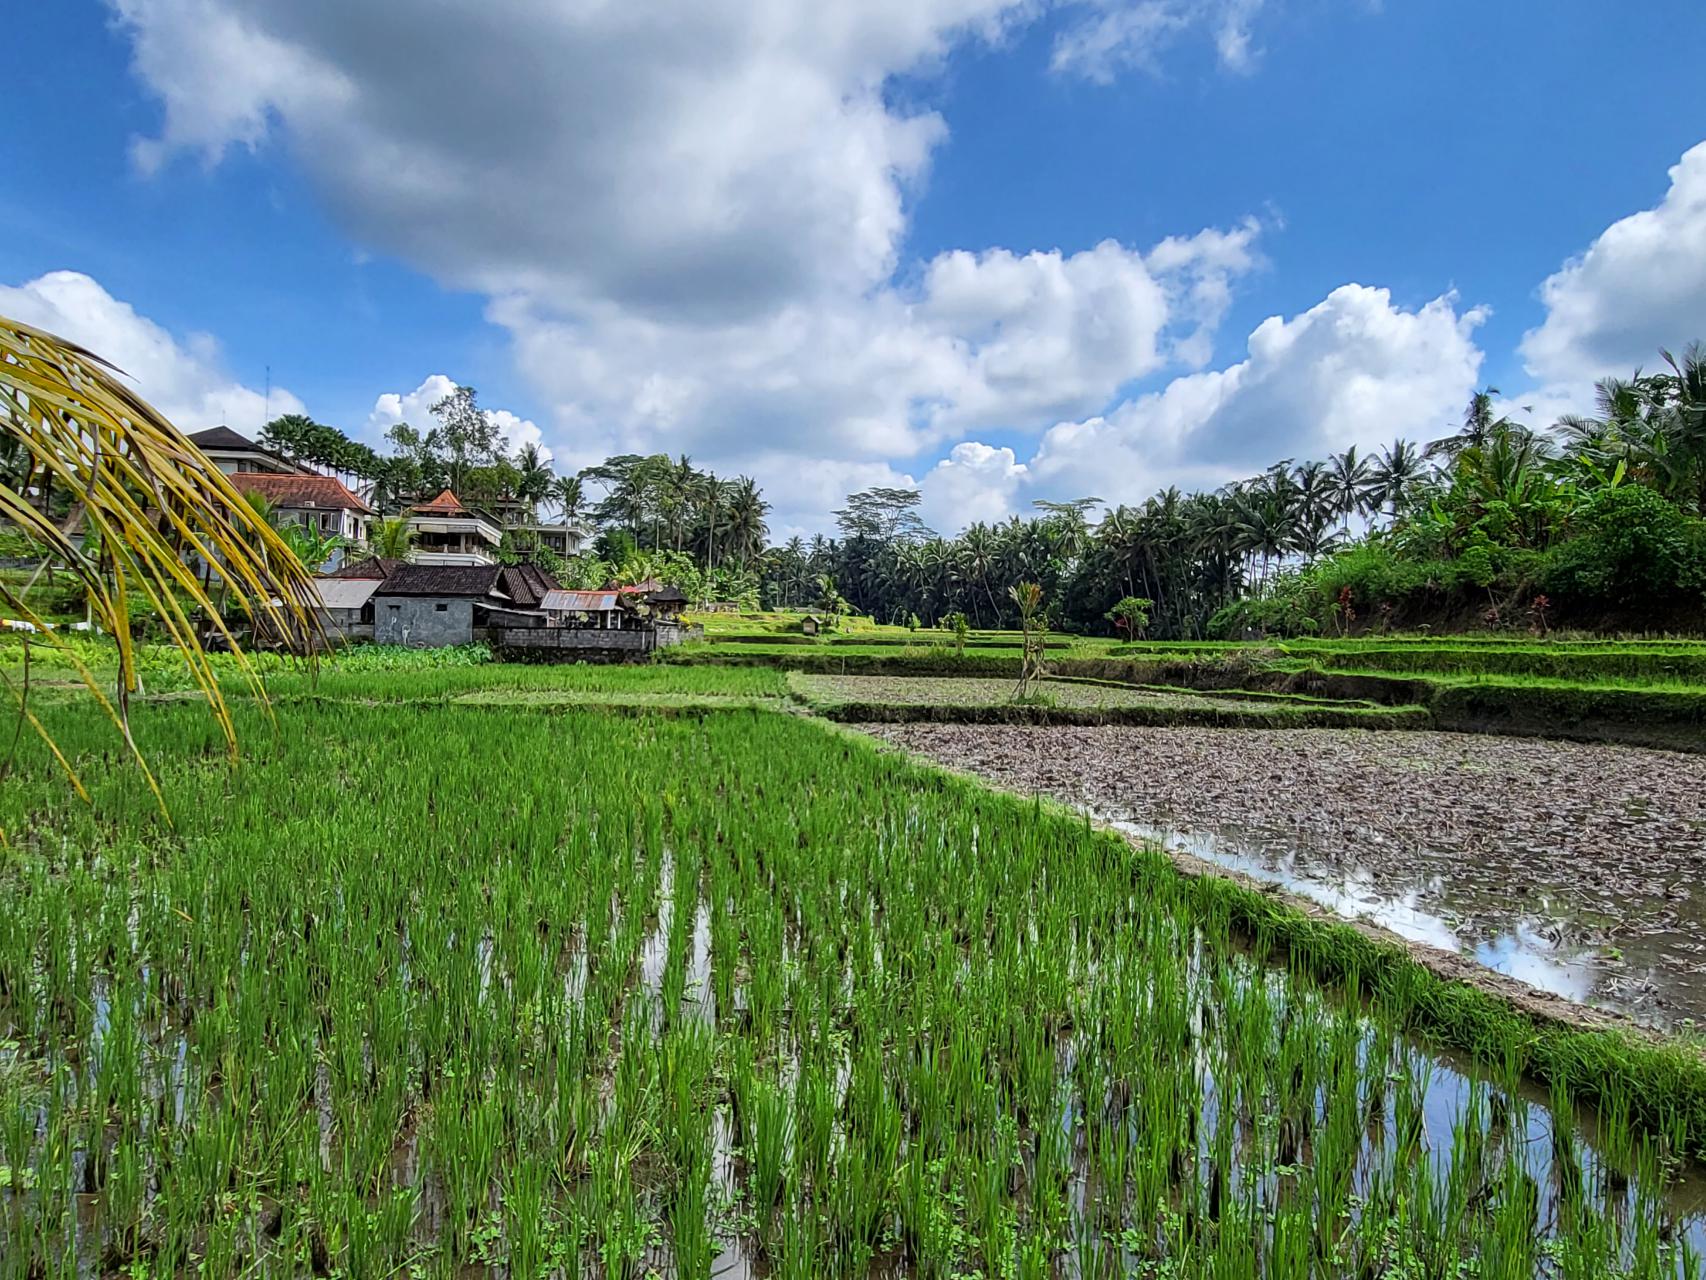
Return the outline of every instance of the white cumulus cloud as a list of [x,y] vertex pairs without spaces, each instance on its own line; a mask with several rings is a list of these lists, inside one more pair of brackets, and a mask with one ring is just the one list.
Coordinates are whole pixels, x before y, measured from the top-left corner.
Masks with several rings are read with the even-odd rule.
[[1254,474],[1280,458],[1319,459],[1353,444],[1375,450],[1401,437],[1421,444],[1447,434],[1478,381],[1482,357],[1473,335],[1487,314],[1479,308],[1461,309],[1450,294],[1411,310],[1396,305],[1387,291],[1350,283],[1298,316],[1268,318],[1250,335],[1247,358],[1226,368],[1178,376],[1160,390],[1125,401],[1105,414],[1058,424],[1045,433],[1033,458],[1019,465],[1008,451],[961,444],[968,467],[944,467],[959,488],[954,497],[986,518],[1025,508],[1035,496],[1060,500],[1092,495],[1111,503],[1140,501],[1160,488],[1209,489]]
[[[1203,363],[1237,280],[1256,265],[1254,222],[1170,238],[1149,249],[1111,241],[1081,249],[983,247],[911,265],[900,260],[909,204],[948,131],[940,115],[887,92],[897,74],[928,73],[956,45],[1000,35],[1058,7],[1068,33],[1125,7],[1106,0],[876,0],[827,7],[812,0],[752,0],[744,4],[406,0],[107,0],[131,40],[135,70],[164,106],[159,129],[138,141],[137,158],[156,169],[181,152],[215,163],[231,147],[286,149],[304,167],[345,227],[364,245],[402,257],[447,285],[486,294],[488,318],[510,334],[518,367],[545,408],[544,436],[567,465],[619,450],[686,452],[720,470],[750,469],[768,489],[793,481],[804,458],[821,474],[887,473],[980,430],[1030,429],[1095,412],[1136,378]],[[1234,34],[1255,10],[1250,0],[1217,0],[1169,5],[1191,23]],[[377,414],[422,417],[400,391]],[[1248,53],[1236,37],[1221,49],[1233,63]]]
[[209,334],[193,333],[179,337],[110,294],[92,277],[73,271],[55,271],[14,287],[0,285],[0,313],[79,343],[117,367],[142,397],[186,433],[222,424],[254,437],[271,417],[305,411],[302,401],[285,389],[274,387],[269,395],[237,381],[224,369],[219,344]]
[[954,535],[971,523],[1001,521],[1016,510],[1016,496],[1028,473],[1025,465],[1018,462],[1013,449],[968,441],[959,443],[925,475],[921,487],[921,509],[924,520],[940,533]]
[[1521,353],[1528,371],[1546,384],[1588,382],[1605,375],[1628,374],[1635,366],[1655,366],[1660,347],[1679,347],[1706,334],[1706,144],[1692,147],[1669,172],[1670,188],[1657,205],[1614,222],[1584,252],[1546,280],[1539,291],[1547,313],[1542,323],[1522,338]]
[[1586,414],[1594,411],[1594,382],[1605,376],[1627,376],[1636,368],[1652,369],[1660,363],[1660,349],[1679,349],[1695,339],[1706,339],[1706,144],[1691,147],[1669,171],[1670,187],[1656,206],[1619,219],[1541,285],[1540,296],[1546,312],[1543,322],[1525,334],[1519,347],[1526,371],[1537,381],[1534,386],[1511,397],[1500,409],[1539,428],[1549,426],[1565,413]]
[[179,149],[217,158],[231,144],[255,146],[275,134],[291,147],[362,241],[393,250],[446,282],[496,295],[516,291],[588,304],[608,300],[649,315],[734,318],[825,291],[860,290],[887,277],[905,221],[902,197],[946,132],[937,113],[904,111],[884,100],[886,79],[938,59],[955,41],[996,30],[1022,7],[1014,0],[872,0],[828,8],[811,0],[750,0],[737,4],[666,0],[637,3],[427,0],[109,0],[133,41],[135,67],[166,107],[162,130],[142,143],[151,164]]

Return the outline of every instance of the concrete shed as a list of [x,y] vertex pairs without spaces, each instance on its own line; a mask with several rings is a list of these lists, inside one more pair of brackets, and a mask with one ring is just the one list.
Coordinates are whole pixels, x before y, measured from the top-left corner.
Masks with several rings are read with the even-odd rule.
[[534,566],[407,564],[391,572],[372,594],[375,642],[416,647],[438,647],[472,643],[489,623],[492,613],[500,614],[500,625],[515,626],[526,620],[516,615],[545,620],[539,602],[557,585],[550,575]]

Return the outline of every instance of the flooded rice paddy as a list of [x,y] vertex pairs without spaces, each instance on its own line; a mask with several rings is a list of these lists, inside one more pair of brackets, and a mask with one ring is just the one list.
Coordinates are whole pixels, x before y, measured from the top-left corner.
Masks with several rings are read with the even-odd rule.
[[[0,802],[9,844],[0,903],[0,1276],[324,1275],[589,1280],[659,1276],[1116,1278],[1616,1275],[1695,1280],[1706,1252],[1706,1200],[1685,1129],[1633,1123],[1645,1099],[1613,1086],[1593,1114],[1523,1083],[1515,1041],[1471,1064],[1405,1038],[1403,975],[1372,1000],[1258,964],[1168,868],[1105,832],[879,752],[855,735],[775,711],[725,711],[700,717],[310,704],[279,706],[276,738],[253,707],[237,709],[252,754],[233,772],[195,707],[153,707],[139,727],[177,821],[167,829],[133,773],[89,770],[93,804],[73,809],[46,753],[27,749]],[[108,732],[94,714],[54,724],[74,760],[98,761]]]
[[1666,1026],[1706,1021],[1706,758],[1636,748],[1410,731],[1075,728],[1026,728],[914,725],[872,727],[884,739],[1021,792],[1041,792],[1084,808],[1126,830],[1305,895],[1344,915],[1367,918],[1408,939],[1452,950],[1543,990]]

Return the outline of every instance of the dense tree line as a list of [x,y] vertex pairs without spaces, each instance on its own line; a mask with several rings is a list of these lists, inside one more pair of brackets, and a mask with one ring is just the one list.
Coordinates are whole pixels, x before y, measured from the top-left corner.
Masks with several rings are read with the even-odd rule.
[[[948,538],[925,526],[916,489],[876,488],[851,495],[836,516],[836,534],[767,545],[769,504],[751,477],[721,478],[681,456],[627,454],[564,476],[532,445],[511,453],[470,388],[459,388],[432,408],[433,426],[393,428],[388,456],[300,415],[277,419],[262,436],[269,448],[362,483],[382,510],[396,511],[445,487],[517,525],[546,518],[582,525],[592,535],[585,556],[555,566],[567,582],[590,586],[618,576],[667,577],[700,598],[733,599],[749,605],[857,610],[883,621],[936,626],[958,614],[979,627],[1016,625],[1015,585],[1036,582],[1055,626],[1106,633],[1122,601],[1147,601],[1147,633],[1159,637],[1321,632],[1405,625],[1672,625],[1695,629],[1706,578],[1706,356],[1698,345],[1650,370],[1599,384],[1596,412],[1538,431],[1500,415],[1493,388],[1473,395],[1458,429],[1434,442],[1397,441],[1370,454],[1353,447],[1321,460],[1279,461],[1260,474],[1210,492],[1163,491],[1136,505],[1105,506],[1097,497],[1038,503],[1031,517],[973,525]],[[506,538],[505,555],[535,554],[524,533]]]
[[[525,444],[512,453],[491,415],[480,408],[474,388],[458,387],[431,407],[432,425],[421,429],[402,422],[387,432],[388,455],[301,414],[279,417],[263,428],[261,443],[289,459],[341,477],[361,491],[384,517],[375,530],[373,551],[392,556],[407,553],[403,511],[447,488],[471,506],[489,511],[507,527],[501,557],[541,559],[572,585],[599,586],[611,578],[667,577],[698,595],[756,600],[771,507],[751,477],[722,477],[694,466],[688,456],[621,455],[571,474],[559,475],[538,445]],[[566,562],[550,553],[526,527],[546,519],[580,527],[589,535],[587,553]],[[317,543],[302,548],[304,554],[324,561],[327,548]]]
[[1673,625],[1697,630],[1706,574],[1706,354],[1696,345],[1655,372],[1600,383],[1597,412],[1538,431],[1499,415],[1494,388],[1472,396],[1458,431],[1427,444],[1399,440],[1371,455],[1353,448],[1320,461],[1280,461],[1261,474],[1208,493],[1162,492],[1137,505],[1103,508],[1098,498],[1040,504],[1033,518],[971,526],[952,539],[936,535],[919,520],[916,490],[875,489],[853,495],[837,516],[840,538],[793,539],[766,555],[763,592],[768,604],[806,606],[837,595],[881,620],[934,625],[959,612],[979,626],[1016,624],[1010,588],[1026,580],[1041,584],[1055,624],[1083,631],[1109,631],[1109,615],[1123,599],[1149,599],[1149,633],[1161,637],[1310,632],[1399,625]]

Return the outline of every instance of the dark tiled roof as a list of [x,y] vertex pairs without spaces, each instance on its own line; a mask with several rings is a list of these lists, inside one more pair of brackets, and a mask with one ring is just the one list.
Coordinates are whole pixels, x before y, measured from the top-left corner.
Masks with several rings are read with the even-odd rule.
[[687,597],[678,586],[671,585],[650,593],[647,598],[649,602],[654,604],[665,603],[683,603],[687,602]]
[[499,586],[504,567],[493,565],[432,565],[406,564],[397,568],[387,576],[378,594],[389,596],[438,596],[479,597],[492,594]]
[[396,569],[408,563],[400,559],[385,559],[377,557],[369,557],[364,559],[346,564],[327,576],[339,578],[378,579],[388,578]]
[[371,560],[341,572],[340,576],[370,576],[372,565],[391,565],[377,594],[389,596],[413,596],[502,597],[518,609],[536,609],[548,591],[558,590],[558,582],[549,574],[534,565],[427,565]]
[[560,585],[553,576],[537,565],[525,563],[517,565],[504,567],[500,581],[503,590],[517,606],[525,608],[536,608],[548,592],[560,589]]
[[346,509],[372,515],[372,509],[334,477],[315,474],[293,475],[240,471],[231,475],[230,480],[240,492],[258,494],[277,507],[293,508]]
[[200,449],[245,450],[264,453],[269,452],[257,444],[225,426],[222,425],[190,434],[187,438]]

